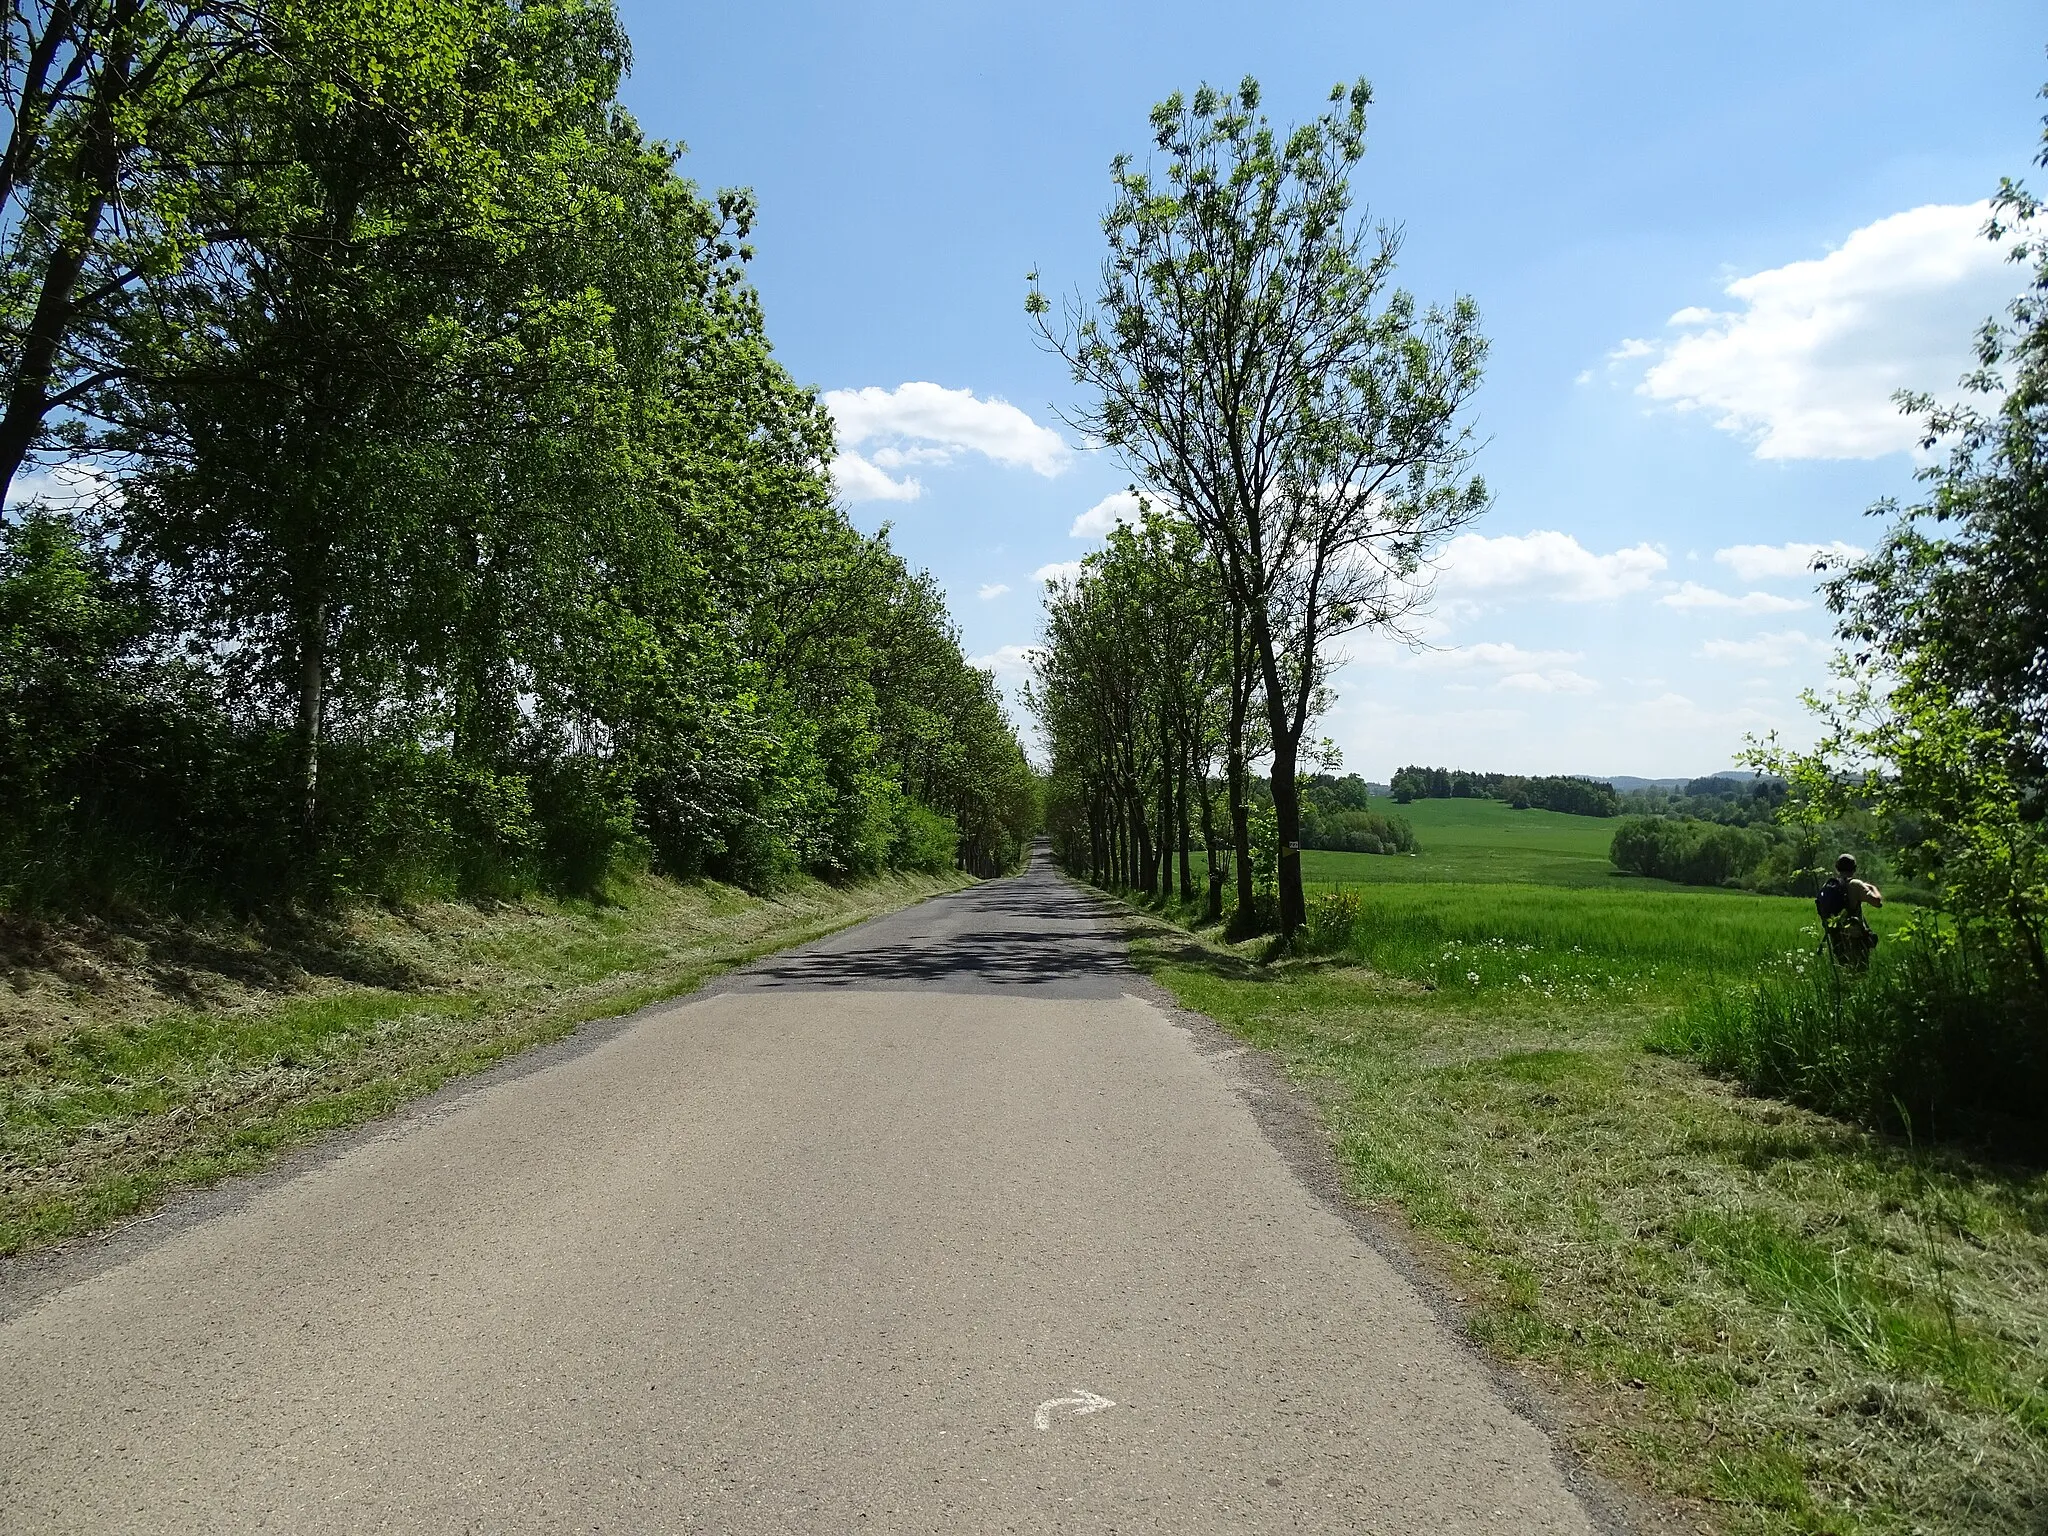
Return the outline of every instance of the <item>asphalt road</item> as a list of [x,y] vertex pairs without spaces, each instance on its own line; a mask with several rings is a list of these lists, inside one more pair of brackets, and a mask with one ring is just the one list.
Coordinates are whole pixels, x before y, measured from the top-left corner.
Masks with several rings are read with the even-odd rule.
[[851,929],[457,1095],[87,1256],[0,1309],[0,1531],[183,1532],[1586,1532],[1595,1528],[1545,1438],[1390,1261],[1313,1188],[1302,1150],[1254,1114],[1259,1066],[1151,1001],[1098,910],[1042,867]]

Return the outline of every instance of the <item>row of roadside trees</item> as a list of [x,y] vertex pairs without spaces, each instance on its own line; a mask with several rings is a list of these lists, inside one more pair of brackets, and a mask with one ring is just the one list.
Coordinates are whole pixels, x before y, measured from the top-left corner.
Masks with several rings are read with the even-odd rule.
[[[1104,886],[1196,900],[1190,849],[1198,835],[1210,877],[1212,916],[1220,906],[1221,850],[1237,849],[1241,913],[1254,911],[1248,762],[1252,743],[1262,738],[1250,708],[1253,692],[1249,648],[1194,527],[1146,506],[1136,526],[1119,526],[1080,577],[1053,583],[1047,597],[1044,643],[1036,653],[1029,697],[1050,750],[1052,765],[1047,787],[1047,826],[1061,863]],[[1220,825],[1212,788],[1219,766],[1225,774],[1227,813]]]
[[1208,788],[1220,763],[1238,869],[1240,924],[1255,915],[1249,771],[1263,761],[1271,784],[1277,926],[1288,935],[1303,924],[1300,772],[1319,758],[1311,729],[1343,637],[1362,630],[1397,633],[1428,596],[1427,557],[1486,506],[1464,410],[1478,384],[1486,349],[1471,300],[1425,310],[1392,283],[1401,233],[1355,208],[1350,178],[1365,149],[1366,82],[1335,89],[1321,118],[1282,134],[1259,111],[1259,85],[1248,77],[1235,91],[1174,95],[1152,111],[1154,165],[1117,159],[1100,288],[1055,316],[1034,275],[1027,305],[1045,343],[1067,361],[1087,400],[1073,424],[1121,455],[1151,503],[1147,516],[1051,592],[1032,696],[1051,752],[1051,810],[1064,857],[1105,883],[1164,890],[1164,846],[1179,848],[1184,895],[1190,823],[1218,847]]
[[753,209],[746,193],[700,194],[617,101],[629,43],[608,0],[28,0],[8,7],[0,177],[0,486],[10,493],[0,566],[0,898],[19,905],[195,895],[238,902],[362,892],[598,885],[622,859],[767,886],[796,869],[855,876],[894,866],[1007,866],[1034,825],[1034,784],[988,675],[967,665],[939,591],[833,504],[830,417],[775,362],[746,269]]

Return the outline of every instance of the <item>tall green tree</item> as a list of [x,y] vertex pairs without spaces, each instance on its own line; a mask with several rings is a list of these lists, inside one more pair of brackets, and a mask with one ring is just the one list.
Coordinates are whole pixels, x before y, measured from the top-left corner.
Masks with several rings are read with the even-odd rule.
[[577,2],[510,7],[499,0],[421,0],[396,14],[367,0],[324,0],[297,10],[282,3],[266,16],[283,66],[238,104],[235,203],[240,213],[225,265],[204,263],[168,276],[126,328],[117,443],[147,463],[128,525],[138,553],[160,563],[191,602],[186,622],[233,659],[247,698],[287,700],[299,741],[299,814],[308,847],[317,845],[323,742],[336,711],[367,720],[418,689],[445,499],[436,496],[443,435],[457,396],[509,382],[493,365],[522,330],[575,310],[575,296],[493,292],[490,279],[530,255],[530,229],[561,209],[534,205],[569,141],[599,128],[622,62],[623,40],[607,7]]
[[1469,472],[1475,444],[1463,412],[1479,382],[1486,349],[1470,299],[1424,311],[1391,283],[1400,235],[1355,213],[1350,178],[1365,148],[1366,82],[1334,90],[1324,116],[1281,135],[1259,112],[1259,85],[1248,77],[1233,94],[1206,88],[1161,102],[1151,114],[1158,173],[1121,155],[1112,165],[1116,194],[1103,221],[1110,247],[1096,295],[1070,305],[1058,327],[1034,276],[1027,304],[1044,338],[1092,395],[1076,425],[1121,453],[1141,480],[1202,531],[1244,622],[1263,702],[1281,847],[1280,925],[1289,934],[1305,920],[1299,863],[1298,764],[1332,643],[1358,629],[1392,630],[1425,599],[1427,556],[1485,508],[1485,489]]
[[[1891,523],[1874,552],[1834,574],[1824,588],[1843,644],[1835,692],[1809,697],[1823,727],[1820,743],[1807,755],[1760,749],[1757,760],[1791,773],[1806,814],[1816,819],[1873,810],[1899,846],[1906,871],[1926,877],[1967,932],[2012,963],[2007,974],[2036,995],[2048,996],[2048,563],[2048,240],[2039,227],[2040,202],[2020,183],[2007,179],[1995,199],[1989,237],[2008,241],[2012,260],[2032,266],[2031,282],[2007,315],[1984,326],[1965,403],[1939,408],[1925,394],[1900,397],[1925,423],[1924,447],[1942,456],[1920,474],[1927,496],[1904,509],[1885,501],[1871,510]],[[2048,165],[2048,131],[2039,163]]]
[[244,98],[275,76],[279,66],[258,7],[241,0],[19,0],[6,6],[0,48],[0,105],[7,117],[0,176],[0,499],[38,448],[74,449],[99,397],[123,372],[119,332],[148,282],[201,260],[238,221],[222,172],[234,160],[232,124]]
[[[185,151],[192,187],[151,214],[149,259],[71,305],[56,383],[35,438],[89,454],[115,490],[92,521],[45,515],[0,527],[8,631],[0,650],[0,717],[38,748],[0,762],[0,845],[41,850],[36,899],[198,890],[231,900],[516,890],[537,881],[591,892],[631,863],[768,887],[798,871],[853,878],[888,868],[1012,868],[1037,822],[1037,786],[988,674],[968,664],[937,586],[849,522],[831,491],[832,419],[776,360],[748,276],[752,199],[742,191],[703,196],[617,101],[627,43],[607,0],[239,0],[230,8],[48,3],[23,10],[60,42],[13,59],[16,103],[55,93],[81,124],[111,42],[79,17],[165,18],[184,41],[165,58],[215,75],[162,127],[131,94],[115,114],[132,191]],[[16,139],[52,192],[78,188],[76,141]],[[21,239],[10,292],[33,298],[55,252]],[[85,266],[113,273],[123,216],[106,222]]]

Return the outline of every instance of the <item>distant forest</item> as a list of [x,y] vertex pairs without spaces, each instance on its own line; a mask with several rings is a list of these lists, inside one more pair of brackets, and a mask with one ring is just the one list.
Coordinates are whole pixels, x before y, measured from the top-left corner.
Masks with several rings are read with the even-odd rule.
[[1404,804],[1420,799],[1491,799],[1505,802],[1515,809],[1543,809],[1578,815],[1612,817],[1622,813],[1621,798],[1611,784],[1573,776],[1530,776],[1476,772],[1410,765],[1396,772],[1391,784],[1394,801]]

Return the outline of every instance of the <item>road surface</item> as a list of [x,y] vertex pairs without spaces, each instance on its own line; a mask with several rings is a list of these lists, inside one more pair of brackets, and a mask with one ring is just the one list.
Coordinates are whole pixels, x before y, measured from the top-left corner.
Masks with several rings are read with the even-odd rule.
[[0,1290],[0,1529],[11,1532],[1166,1532],[1585,1533],[1596,1528],[1543,1435],[1388,1260],[1314,1190],[1254,1116],[1244,1084],[1259,1068],[1152,1001],[1100,911],[1041,862],[1025,875],[927,902],[770,961],[345,1142],[43,1274],[18,1270]]

